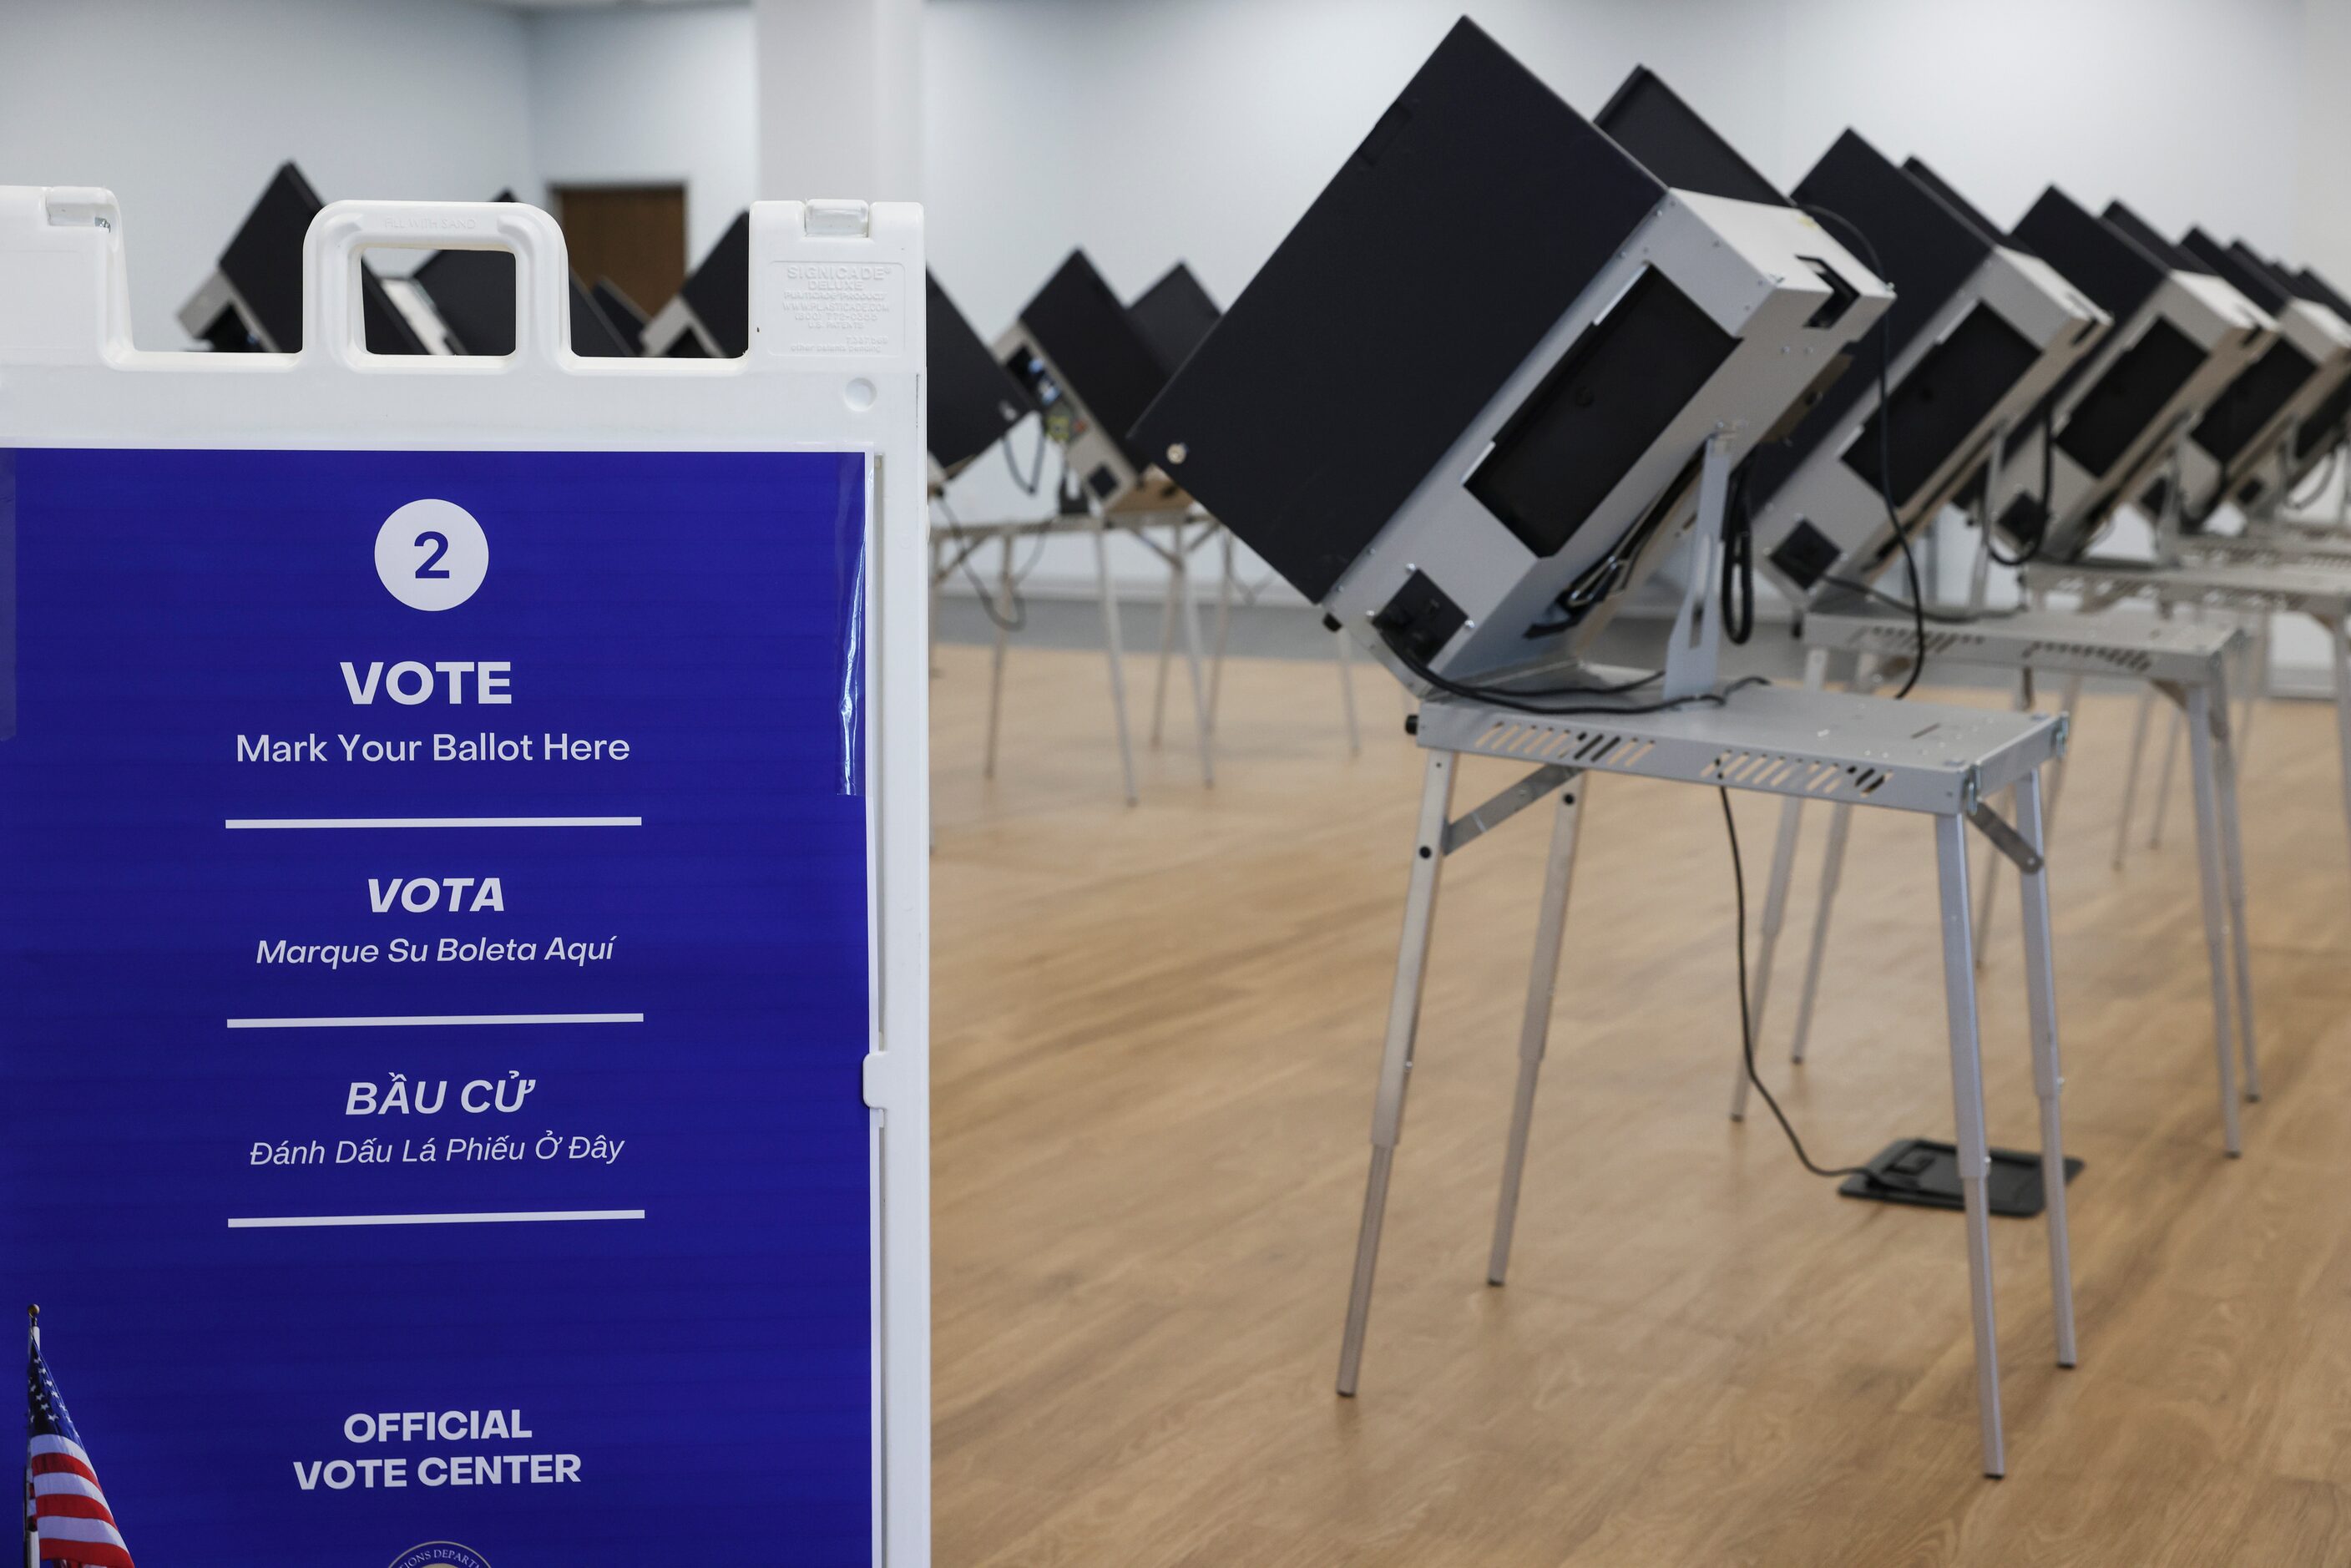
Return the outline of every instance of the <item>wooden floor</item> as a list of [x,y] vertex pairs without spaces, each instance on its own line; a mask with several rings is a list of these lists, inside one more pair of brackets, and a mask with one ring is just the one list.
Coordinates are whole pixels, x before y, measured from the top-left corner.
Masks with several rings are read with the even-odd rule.
[[[1450,866],[1359,1399],[1332,1391],[1420,767],[1386,676],[1358,666],[1366,747],[1349,758],[1328,664],[1237,661],[1228,671],[1218,783],[1204,790],[1183,746],[1146,755],[1141,808],[1121,805],[1099,656],[1023,650],[1013,658],[999,777],[979,777],[986,652],[944,648],[935,685],[935,1530],[940,1563],[1297,1568],[1306,1565],[2351,1563],[2351,873],[2327,708],[2273,702],[2261,715],[2243,789],[2267,1102],[2247,1109],[2245,1158],[2222,1158],[2185,777],[2160,850],[2108,865],[2132,706],[2119,695],[2085,704],[2053,855],[2069,1147],[2088,1162],[2072,1194],[2082,1365],[2053,1365],[2044,1236],[2037,1221],[1993,1221],[2010,1477],[1980,1478],[1962,1235],[1957,1217],[1849,1201],[1800,1169],[1771,1122],[1725,1119],[1737,1035],[1729,866],[1715,798],[1692,789],[1609,778],[1593,790],[1510,1285],[1482,1282],[1548,814],[1529,812]],[[1817,1157],[1848,1164],[1901,1134],[1950,1135],[1930,830],[1925,818],[1861,812],[1811,1063],[1786,1063],[1787,1006],[1767,1019],[1761,1057]],[[1993,1141],[2032,1147],[2034,1124],[2012,895],[2001,907],[1983,998]],[[1760,887],[1775,808],[1740,798],[1750,886]],[[1824,812],[1809,822],[1790,929],[1806,931]],[[1457,801],[1465,807],[1509,775],[1470,763]]]

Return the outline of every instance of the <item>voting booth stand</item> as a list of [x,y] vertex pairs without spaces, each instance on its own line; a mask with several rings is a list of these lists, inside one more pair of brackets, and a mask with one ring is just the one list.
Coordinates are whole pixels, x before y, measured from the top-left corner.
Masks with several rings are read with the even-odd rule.
[[[590,361],[571,350],[563,238],[546,214],[514,204],[337,202],[308,227],[299,353],[142,352],[130,342],[121,214],[107,191],[0,187],[0,960],[7,973],[0,1300],[40,1304],[32,1369],[27,1562],[578,1568],[675,1561],[915,1567],[930,1562],[922,218],[911,204],[766,202],[749,214],[750,351],[739,360]],[[361,253],[371,247],[507,250],[519,285],[513,353],[503,358],[378,357],[359,338]]]
[[[1718,667],[1730,607],[1731,478],[1741,458],[1777,431],[1893,300],[1892,291],[1813,221],[1768,191],[1740,198],[1684,188],[1573,111],[1466,19],[1450,34],[1137,426],[1136,441],[1416,695],[1424,777],[1372,1116],[1370,1160],[1340,1348],[1339,1394],[1356,1395],[1416,1050],[1439,887],[1447,862],[1517,816],[1555,797],[1487,1278],[1506,1280],[1563,940],[1576,844],[1594,775],[1623,774],[1719,791],[1727,821],[1733,790],[1905,811],[1931,819],[1937,852],[1958,1180],[1963,1197],[1982,1470],[2006,1469],[1992,1289],[1991,1186],[1969,894],[1968,833],[1976,829],[2019,865],[2056,1361],[2076,1362],[2041,778],[2065,747],[2064,721],[1726,681]],[[1591,640],[1627,593],[1676,550],[1688,564],[1664,670],[1649,676],[1590,661]],[[1517,778],[1466,812],[1453,805],[1463,758],[1516,765]],[[1678,101],[1638,78],[1627,87],[1648,115],[1711,138]],[[1480,258],[1480,290],[1428,290],[1424,279],[1464,255]],[[1315,444],[1306,455],[1266,407],[1315,408]],[[1440,234],[1410,219],[1432,209],[1453,214]],[[2013,789],[2013,823],[1991,803]]]
[[[1823,685],[1833,656],[1851,661],[1855,689],[1872,690],[1883,674],[1913,671],[1920,658],[2006,672],[2017,682],[2018,707],[2030,710],[2038,679],[2063,678],[2062,713],[2071,720],[2086,675],[2137,679],[2192,716],[2199,857],[2225,1150],[2241,1151],[2232,1031],[2241,1048],[2247,1094],[2259,1098],[2243,882],[2229,732],[2228,656],[2247,642],[2236,628],[1984,608],[1989,548],[1980,550],[1969,611],[1934,612],[1930,629],[1869,579],[1899,578],[1895,526],[1922,535],[1946,504],[1966,505],[1988,542],[2004,485],[2001,454],[2051,410],[2066,376],[2089,361],[2112,319],[2038,258],[2013,249],[1962,197],[1915,161],[1898,167],[1849,130],[1797,187],[1798,198],[1834,212],[1863,235],[1901,291],[1885,381],[1892,420],[1873,396],[1875,377],[1823,403],[1782,448],[1761,455],[1749,477],[1759,559],[1798,608],[1797,634],[1807,646],[1806,685]],[[1761,915],[1749,1011],[1752,1030],[1762,1031],[1805,802],[1793,796],[1783,804]],[[1803,1062],[1850,828],[1852,805],[1834,806],[1790,1056]],[[1850,1195],[1956,1205],[1960,1195],[1938,1169],[1913,1186],[1886,1186],[1884,1170],[1931,1168],[1933,1145],[1906,1139],[1877,1157],[1878,1190],[1856,1178]],[[1975,886],[1974,947],[1980,962],[1988,943],[2004,854],[1986,851]],[[2050,768],[2043,831],[2053,830],[2064,777],[2063,758]],[[1744,1118],[1750,1082],[1744,1059],[1735,1064],[1730,1114]],[[2052,497],[2026,494],[2024,508],[2043,511]],[[2031,1161],[1994,1154],[2022,1175]]]

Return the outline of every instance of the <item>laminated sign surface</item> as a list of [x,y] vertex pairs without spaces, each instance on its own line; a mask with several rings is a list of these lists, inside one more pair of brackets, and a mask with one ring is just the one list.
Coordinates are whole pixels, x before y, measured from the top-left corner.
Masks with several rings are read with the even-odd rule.
[[927,1562],[926,1520],[884,1456],[929,1436],[892,1427],[891,1354],[925,1354],[918,1307],[893,1347],[882,1287],[891,1186],[884,1131],[920,1134],[919,1108],[878,1113],[865,1093],[893,985],[876,773],[875,547],[883,456],[868,442],[778,451],[585,448],[236,444],[0,444],[0,516],[12,563],[0,783],[0,1288],[40,1307],[26,1386],[39,1560],[188,1568],[278,1561],[367,1568],[564,1568],[667,1562],[820,1564]]

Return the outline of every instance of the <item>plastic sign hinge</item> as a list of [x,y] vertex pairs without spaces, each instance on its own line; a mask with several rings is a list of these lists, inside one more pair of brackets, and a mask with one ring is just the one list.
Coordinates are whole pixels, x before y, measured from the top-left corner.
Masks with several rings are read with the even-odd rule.
[[870,1108],[885,1109],[908,1103],[922,1087],[919,1082],[909,1082],[914,1058],[910,1051],[880,1050],[869,1053],[862,1061],[862,1099]]
[[871,231],[871,212],[869,203],[860,200],[818,199],[808,202],[805,211],[805,232],[809,236],[869,238]]
[[101,187],[52,186],[44,193],[44,211],[48,225],[53,227],[93,227],[111,230],[115,225],[117,204],[111,191]]

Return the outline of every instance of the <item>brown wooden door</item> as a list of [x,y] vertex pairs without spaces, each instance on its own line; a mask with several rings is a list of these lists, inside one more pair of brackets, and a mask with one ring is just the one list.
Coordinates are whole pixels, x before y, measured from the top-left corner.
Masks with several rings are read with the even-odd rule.
[[685,193],[683,185],[555,187],[551,193],[557,219],[563,229],[573,269],[590,287],[601,278],[611,278],[650,317],[674,297],[687,274]]

